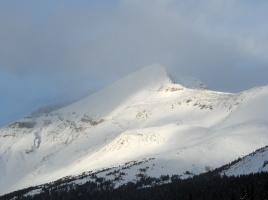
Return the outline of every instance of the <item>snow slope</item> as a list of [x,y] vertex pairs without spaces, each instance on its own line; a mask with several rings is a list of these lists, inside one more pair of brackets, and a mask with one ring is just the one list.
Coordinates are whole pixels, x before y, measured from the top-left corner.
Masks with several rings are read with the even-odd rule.
[[268,171],[268,148],[266,145],[266,147],[259,149],[252,153],[238,160],[233,164],[227,167],[228,168],[224,170],[220,173],[230,176],[246,175],[248,174],[261,172]]
[[[185,175],[186,171],[196,174],[203,172],[208,168],[219,167],[268,144],[268,115],[266,111],[268,107],[268,87],[256,88],[237,94],[224,93],[206,90],[200,82],[192,87],[188,83],[197,83],[188,79],[187,84],[188,88],[184,87],[182,82],[178,84],[173,83],[163,67],[159,65],[151,65],[116,82],[107,88],[70,105],[44,115],[28,117],[0,129],[0,194],[4,194],[18,189],[53,181],[68,175],[77,175],[87,171],[95,171],[106,168],[124,166],[127,162],[149,161],[138,167],[149,167],[148,175],[158,177],[162,174],[174,174]],[[133,179],[140,168],[130,167],[126,171],[125,181]]]

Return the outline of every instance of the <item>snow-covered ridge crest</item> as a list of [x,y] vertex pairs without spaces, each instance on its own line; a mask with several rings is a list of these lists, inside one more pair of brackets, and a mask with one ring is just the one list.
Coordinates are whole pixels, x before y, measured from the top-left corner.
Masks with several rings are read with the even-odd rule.
[[[115,82],[111,85],[106,88],[75,103],[68,107],[68,109],[64,108],[60,110],[60,112],[67,113],[73,112],[74,110],[78,113],[83,114],[89,113],[96,116],[104,117],[108,115],[119,105],[126,104],[132,101],[137,101],[149,95],[148,91],[158,91],[166,87],[173,85],[180,88],[203,89],[207,89],[208,87],[196,78],[187,77],[181,76],[175,80],[172,76],[168,74],[166,70],[162,65],[158,64],[154,64],[145,67],[135,72],[130,74]],[[113,97],[108,99],[107,97]]]
[[223,166],[223,171],[222,169],[221,174],[224,174],[230,176],[236,176],[248,174],[261,172],[266,171],[267,173],[268,169],[268,146],[261,148],[250,154],[233,162],[233,164],[228,164],[230,165]]
[[180,77],[174,79],[174,82],[177,83],[178,83],[187,88],[194,89],[205,89],[205,90],[209,89],[209,87],[199,80],[199,79],[191,77],[184,76],[180,76]]

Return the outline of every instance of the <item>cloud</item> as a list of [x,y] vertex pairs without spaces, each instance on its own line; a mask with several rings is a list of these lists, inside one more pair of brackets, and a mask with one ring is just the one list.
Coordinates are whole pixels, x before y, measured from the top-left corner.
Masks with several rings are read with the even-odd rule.
[[[45,102],[75,98],[85,95],[94,89],[103,87],[117,79],[142,67],[154,63],[160,63],[165,66],[172,75],[182,74],[197,77],[209,85],[212,89],[235,92],[250,88],[255,86],[267,84],[268,81],[264,74],[267,74],[268,52],[267,38],[268,28],[266,24],[268,3],[261,1],[240,1],[222,0],[216,1],[208,0],[196,1],[192,0],[184,1],[169,0],[165,1],[156,0],[104,1],[49,1],[36,2],[32,0],[26,2],[12,1],[0,1],[0,71],[14,78],[4,80],[14,91],[20,88],[17,84],[28,86],[35,85],[35,89],[27,95],[18,92],[17,98],[25,99],[24,103],[40,101]],[[16,97],[7,95],[9,99]]]

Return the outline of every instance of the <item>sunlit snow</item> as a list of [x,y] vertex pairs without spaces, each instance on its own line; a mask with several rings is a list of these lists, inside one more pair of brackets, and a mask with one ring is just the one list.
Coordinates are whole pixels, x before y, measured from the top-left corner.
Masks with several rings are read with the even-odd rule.
[[[207,167],[215,168],[232,161],[268,144],[268,87],[256,88],[240,93],[234,94],[212,91],[205,89],[204,85],[196,81],[187,81],[188,86],[181,82],[173,83],[163,67],[159,65],[151,65],[116,82],[109,87],[68,106],[44,115],[26,118],[0,129],[0,194],[4,194],[18,189],[53,181],[68,175],[77,175],[87,171],[96,171],[100,169],[121,166],[128,162],[149,159],[142,167],[148,166],[147,174],[151,176],[158,176],[162,174],[175,174],[184,175],[186,171],[196,175],[205,171]],[[126,171],[125,181],[134,179],[140,165]],[[193,87],[188,84],[195,83]]]

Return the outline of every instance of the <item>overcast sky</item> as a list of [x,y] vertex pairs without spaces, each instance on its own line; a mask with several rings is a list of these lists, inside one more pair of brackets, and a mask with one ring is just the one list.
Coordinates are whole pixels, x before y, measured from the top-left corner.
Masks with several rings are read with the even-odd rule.
[[268,85],[268,1],[260,0],[162,0],[78,0],[24,0],[2,0],[0,6],[0,126],[4,125],[18,119],[43,105],[72,101],[106,86],[121,77],[145,66],[155,63],[161,63],[172,76],[183,75],[196,77],[208,85],[211,89],[230,92],[239,92],[257,86]]

